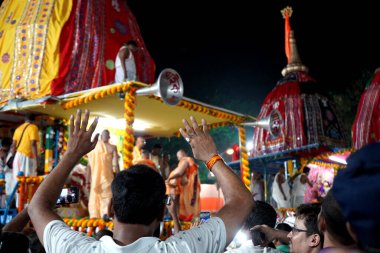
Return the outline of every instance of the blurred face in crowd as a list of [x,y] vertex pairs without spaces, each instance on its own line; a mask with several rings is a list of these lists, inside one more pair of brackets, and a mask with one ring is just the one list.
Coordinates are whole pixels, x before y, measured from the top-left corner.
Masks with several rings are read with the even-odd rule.
[[144,146],[146,142],[144,138],[142,137],[137,137],[136,144],[136,146],[140,149]]
[[181,150],[177,152],[177,159],[180,160],[187,155]]
[[319,235],[315,234],[309,235],[308,236],[307,229],[304,223],[304,219],[298,218],[296,218],[292,231],[288,234],[288,238],[290,239],[290,244],[289,244],[291,251],[291,252],[298,253],[306,253],[310,252],[316,247],[319,245]]
[[103,132],[102,130],[101,136],[101,140],[105,142],[109,141],[110,137],[110,134],[108,130],[104,130]]

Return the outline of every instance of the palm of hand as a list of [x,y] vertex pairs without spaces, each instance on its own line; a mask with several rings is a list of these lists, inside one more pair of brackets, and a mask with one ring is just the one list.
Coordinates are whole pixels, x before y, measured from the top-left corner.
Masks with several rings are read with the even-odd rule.
[[96,118],[91,125],[87,131],[87,127],[89,116],[89,112],[87,109],[82,122],[81,117],[81,112],[82,111],[78,110],[75,121],[73,116],[70,119],[70,124],[69,137],[67,147],[67,152],[70,152],[81,157],[89,152],[95,148],[98,138],[99,134],[96,135],[92,142],[91,139],[93,133],[96,127],[98,121]]

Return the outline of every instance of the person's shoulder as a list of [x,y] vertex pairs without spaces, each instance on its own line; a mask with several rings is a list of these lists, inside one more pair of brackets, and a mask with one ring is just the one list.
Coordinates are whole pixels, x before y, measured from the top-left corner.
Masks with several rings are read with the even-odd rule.
[[31,122],[30,127],[35,128],[39,129],[37,128],[39,127],[35,124],[32,123]]

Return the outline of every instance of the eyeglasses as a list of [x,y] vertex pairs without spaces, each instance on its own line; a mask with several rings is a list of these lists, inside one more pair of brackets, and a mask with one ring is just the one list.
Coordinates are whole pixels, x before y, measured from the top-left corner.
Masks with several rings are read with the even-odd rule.
[[292,229],[292,233],[301,232],[309,232],[307,230],[296,228],[295,225]]

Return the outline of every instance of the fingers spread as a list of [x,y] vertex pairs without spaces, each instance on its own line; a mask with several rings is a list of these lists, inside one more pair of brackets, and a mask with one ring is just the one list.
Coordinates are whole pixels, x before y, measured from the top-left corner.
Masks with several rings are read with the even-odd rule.
[[200,129],[196,120],[192,115],[190,118],[192,122],[192,125],[194,130],[197,135],[202,134],[202,131]]
[[186,137],[189,137],[189,135],[193,135],[194,134],[194,130],[193,129],[190,125],[187,120],[183,119],[183,123],[186,129],[186,132],[188,136]]
[[97,146],[99,136],[99,132],[98,135],[97,133],[92,141],[92,145],[91,143],[92,148],[95,148],[96,144]]
[[92,135],[92,134],[95,130],[98,123],[99,118],[97,116],[92,123],[88,131],[91,135]]
[[78,108],[76,117],[75,122],[74,134],[75,133],[79,133],[80,129],[81,121],[81,110],[79,109]]
[[81,129],[82,131],[86,131],[87,129],[88,122],[89,116],[89,112],[86,108],[85,112],[84,119],[83,118]]
[[206,120],[202,119],[203,132],[206,134],[210,133],[209,132],[209,131]]
[[72,136],[74,129],[74,117],[72,114],[70,117],[69,132],[69,136]]
[[186,132],[186,131],[181,128],[179,130],[181,134],[185,139],[190,137],[188,135]]

